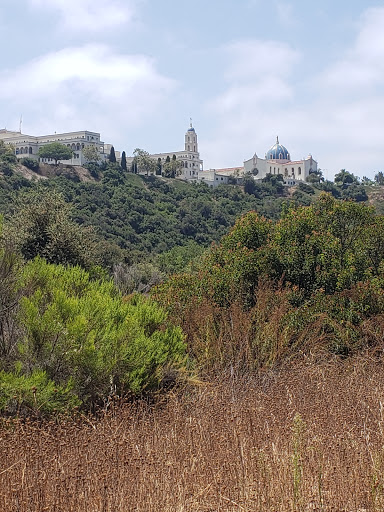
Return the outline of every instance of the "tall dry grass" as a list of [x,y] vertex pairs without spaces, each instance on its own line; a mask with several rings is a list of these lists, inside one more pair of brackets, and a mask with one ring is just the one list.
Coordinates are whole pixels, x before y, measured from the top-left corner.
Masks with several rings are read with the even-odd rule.
[[384,511],[384,383],[383,360],[360,356],[347,362],[333,361],[315,365],[304,362],[253,378],[240,380],[228,375],[217,381],[170,395],[167,400],[157,404],[118,404],[98,419],[82,418],[55,423],[18,422],[4,421],[0,430],[0,510],[6,512],[87,512],[276,511]]

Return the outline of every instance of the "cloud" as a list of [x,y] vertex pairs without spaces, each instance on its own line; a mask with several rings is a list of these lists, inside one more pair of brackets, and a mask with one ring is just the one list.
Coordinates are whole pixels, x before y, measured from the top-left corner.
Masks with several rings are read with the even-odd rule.
[[[222,49],[227,63],[224,74],[227,84],[226,90],[208,102],[207,109],[211,116],[218,120],[219,126],[216,136],[205,144],[201,144],[202,150],[207,156],[207,162],[215,162],[214,166],[241,165],[244,158],[250,158],[255,150],[256,140],[260,141],[260,154],[265,144],[270,146],[276,134],[276,127],[271,126],[269,134],[267,131],[268,119],[273,120],[284,112],[285,106],[290,104],[293,99],[294,91],[289,79],[296,63],[300,61],[300,54],[291,48],[287,44],[275,41],[243,40],[232,44]],[[233,146],[237,147],[237,156],[233,151]]]
[[206,109],[216,120],[216,134],[206,143],[200,143],[201,150],[208,167],[236,166],[252,156],[255,150],[261,157],[273,143],[276,135],[280,136],[281,142],[287,146],[293,158],[302,158],[311,152],[330,178],[343,167],[359,175],[371,175],[384,167],[382,145],[382,135],[384,131],[384,36],[382,29],[384,22],[384,8],[371,8],[364,12],[356,25],[356,36],[352,43],[337,55],[333,55],[325,66],[310,74],[305,66],[309,55],[299,54],[288,45],[274,41],[242,41],[230,48],[221,49],[226,61],[224,76],[226,83],[223,91],[207,102]]
[[[114,53],[107,45],[87,45],[82,47],[70,48],[44,55],[18,68],[0,73],[0,101],[6,103],[8,112],[22,112],[30,132],[38,134],[45,132],[85,129],[101,131],[109,137],[121,139],[126,124],[139,124],[149,118],[163,102],[174,90],[177,83],[157,72],[154,61],[144,55],[130,55]],[[34,119],[34,125],[28,124],[30,119]]]
[[135,6],[136,0],[110,0],[107,2],[100,0],[28,0],[32,7],[43,10],[56,10],[60,17],[58,21],[63,30],[97,32],[119,26],[123,26],[132,21],[135,11]]
[[360,29],[353,45],[346,53],[343,57],[338,59],[332,66],[324,72],[319,85],[322,87],[332,87],[338,92],[352,94],[366,92],[378,86],[382,86],[384,82],[384,33],[382,29],[384,22],[384,8],[371,8],[366,10],[361,18]]

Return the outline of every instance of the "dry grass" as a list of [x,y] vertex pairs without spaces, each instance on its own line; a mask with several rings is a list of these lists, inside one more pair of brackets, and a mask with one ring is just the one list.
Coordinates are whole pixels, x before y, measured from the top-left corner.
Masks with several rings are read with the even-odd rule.
[[116,406],[99,419],[83,419],[61,423],[4,423],[0,430],[0,510],[7,512],[35,512],[46,511],[101,512],[144,511],[148,512],[279,511],[343,511],[384,510],[384,382],[383,361],[361,357],[342,363],[334,361],[315,365],[307,363],[265,374],[256,379],[236,381],[230,378],[169,396],[167,401],[157,405],[129,404]]

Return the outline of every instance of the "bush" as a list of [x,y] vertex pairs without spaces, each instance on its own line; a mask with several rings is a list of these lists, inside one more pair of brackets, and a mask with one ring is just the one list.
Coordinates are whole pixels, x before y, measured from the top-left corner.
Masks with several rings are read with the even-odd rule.
[[158,389],[185,364],[185,350],[184,339],[181,329],[168,324],[166,313],[152,301],[136,295],[130,301],[124,300],[110,281],[94,281],[86,271],[77,267],[67,267],[50,265],[37,258],[25,267],[23,284],[28,293],[21,301],[20,321],[25,333],[19,345],[19,358],[22,370],[27,375],[36,370],[44,372],[57,386],[69,387],[86,407],[104,401],[111,394],[137,393]]
[[35,172],[38,172],[39,168],[39,162],[36,160],[31,158],[25,157],[27,158],[22,158],[20,161],[20,163],[31,170]]

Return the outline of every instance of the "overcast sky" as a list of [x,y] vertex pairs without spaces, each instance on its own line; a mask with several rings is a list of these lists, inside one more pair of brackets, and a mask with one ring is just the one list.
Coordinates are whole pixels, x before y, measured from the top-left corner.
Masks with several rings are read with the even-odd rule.
[[220,0],[106,0],[0,0],[0,28],[3,44],[0,68],[0,127],[18,130],[21,113],[23,117],[23,133],[35,135],[87,129],[101,133],[102,141],[113,143],[116,149],[131,154],[136,146],[154,153],[181,150],[191,116],[199,138],[199,149],[206,169],[241,165],[255,153],[262,158],[278,136],[294,159],[301,159],[311,153],[329,179],[343,167],[360,176],[372,177],[384,167],[384,2],[371,0]]

